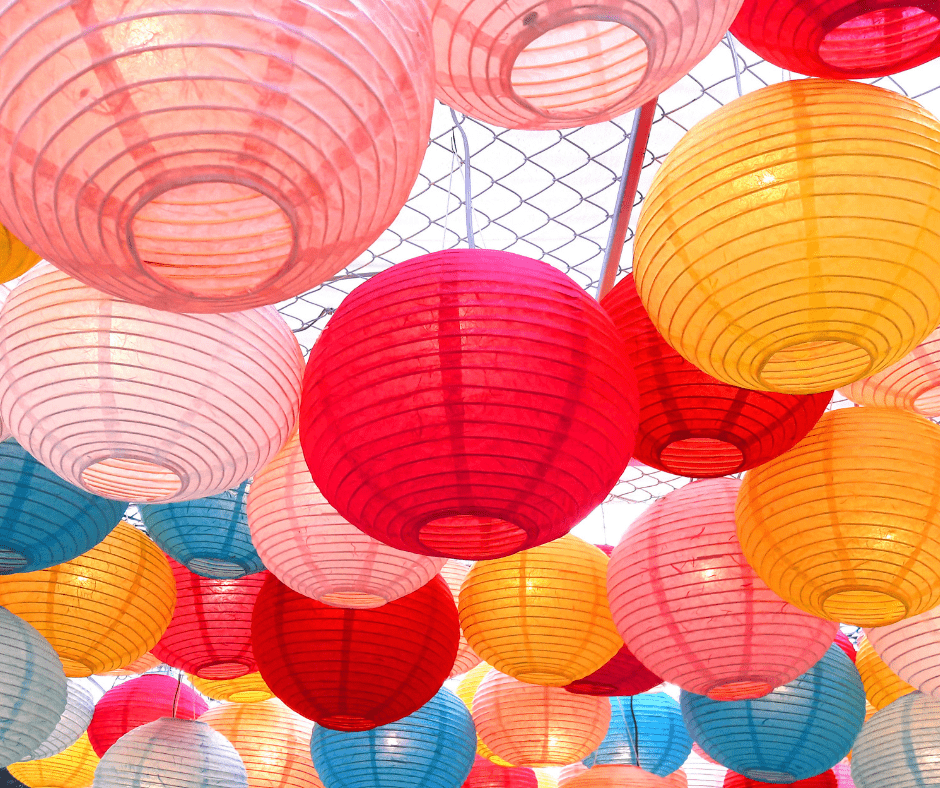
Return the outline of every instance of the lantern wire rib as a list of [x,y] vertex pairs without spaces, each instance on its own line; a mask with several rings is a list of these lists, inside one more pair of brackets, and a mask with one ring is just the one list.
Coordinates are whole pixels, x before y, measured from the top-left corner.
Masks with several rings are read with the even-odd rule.
[[463,157],[465,198],[464,203],[465,210],[467,242],[470,249],[476,249],[473,225],[473,215],[472,200],[470,150],[468,137],[463,127],[463,119],[459,118],[456,112],[452,108],[450,112],[457,130],[461,135],[464,151]]
[[725,34],[725,39],[731,54],[733,66],[737,93],[740,98],[743,94],[740,67],[738,56],[733,36],[730,32]]

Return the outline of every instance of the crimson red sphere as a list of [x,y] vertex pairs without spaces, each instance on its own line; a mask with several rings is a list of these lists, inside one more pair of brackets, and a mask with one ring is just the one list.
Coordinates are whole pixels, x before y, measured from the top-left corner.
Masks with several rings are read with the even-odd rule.
[[[831,769],[819,775],[787,784],[788,788],[838,788],[838,781],[836,775]],[[723,788],[762,788],[776,784],[758,781],[733,772],[729,770],[725,776]]]
[[500,766],[488,759],[477,754],[472,768],[467,778],[463,784],[463,788],[538,788],[538,779],[533,769],[526,767],[512,767]]
[[857,652],[855,647],[851,640],[842,632],[838,631],[835,636],[834,643],[840,647],[852,661],[854,663],[856,662]]
[[643,665],[624,645],[611,660],[591,674],[564,687],[567,691],[580,694],[607,696],[624,696],[640,694],[662,683],[662,679]]

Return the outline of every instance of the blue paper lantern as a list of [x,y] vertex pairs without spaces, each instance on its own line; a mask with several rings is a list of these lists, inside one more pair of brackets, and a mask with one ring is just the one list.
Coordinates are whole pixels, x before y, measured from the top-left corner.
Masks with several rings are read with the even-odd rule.
[[326,788],[457,788],[463,784],[473,766],[477,744],[475,727],[467,707],[449,690],[442,688],[431,700],[417,711],[395,722],[362,732],[342,732],[315,726],[311,742],[311,752],[315,769]]
[[[645,771],[664,777],[681,767],[692,751],[692,740],[686,729],[679,704],[667,694],[658,692],[626,697],[610,697],[612,713],[607,735],[596,751],[582,761],[588,768],[598,765],[637,765]],[[639,750],[639,763],[636,756],[637,746]]]
[[236,488],[205,498],[181,502],[140,505],[140,512],[148,533],[163,551],[194,574],[217,579],[235,579],[264,570],[262,562],[251,541],[246,512],[246,501],[250,483],[246,481]]
[[855,666],[839,646],[833,644],[816,665],[793,681],[775,689],[765,697],[741,701],[718,701],[683,691],[680,702],[683,718],[689,733],[710,757],[733,771],[755,780],[771,783],[790,783],[817,775],[831,768],[849,752],[863,724],[865,713],[865,697],[863,685]]
[[61,478],[37,461],[11,438],[0,442],[0,575],[41,570],[73,559],[91,549],[104,539],[119,522],[127,507],[127,503],[109,500],[84,491]]

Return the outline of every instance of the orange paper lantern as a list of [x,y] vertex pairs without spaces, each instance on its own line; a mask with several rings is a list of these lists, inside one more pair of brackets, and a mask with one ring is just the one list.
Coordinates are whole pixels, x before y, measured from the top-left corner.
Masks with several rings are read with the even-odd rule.
[[860,640],[856,658],[856,667],[861,677],[865,691],[866,699],[877,711],[901,697],[917,690],[896,675],[888,665],[881,658],[867,638],[863,636]]
[[592,767],[576,777],[566,784],[566,788],[667,788],[676,784],[665,778],[647,772],[635,766],[623,765],[604,765]]
[[121,668],[108,671],[102,674],[108,676],[130,676],[143,674],[163,663],[149,651]]

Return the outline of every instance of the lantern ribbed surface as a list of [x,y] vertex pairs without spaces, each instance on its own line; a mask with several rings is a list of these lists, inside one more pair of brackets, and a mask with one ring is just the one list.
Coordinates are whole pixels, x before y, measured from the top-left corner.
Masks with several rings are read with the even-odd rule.
[[476,755],[471,771],[463,784],[463,788],[541,788],[539,777],[534,770],[526,767],[507,767],[498,765],[483,756]]
[[695,125],[672,149],[657,174],[643,204],[636,235],[633,270],[637,289],[658,331],[685,358],[713,377],[745,388],[801,394],[828,391],[877,372],[902,359],[940,323],[940,249],[931,239],[940,234],[940,123],[917,102],[881,88],[849,81],[793,80],[754,91],[723,106]]
[[940,490],[940,427],[921,416],[893,408],[845,408],[827,413],[803,441],[790,451],[745,475],[736,509],[739,542],[746,559],[766,584],[784,599],[813,614],[858,626],[882,626],[922,613],[940,603],[940,512],[936,506]]
[[856,663],[858,655],[855,646],[849,638],[841,631],[837,631],[833,642],[843,650],[853,663]]
[[867,638],[861,637],[856,662],[856,666],[864,685],[866,697],[870,704],[879,710],[906,694],[916,691],[916,688],[899,678],[882,659]]
[[67,683],[67,704],[53,732],[28,757],[20,760],[30,761],[50,758],[68,749],[82,737],[91,722],[95,706],[94,698],[81,680],[69,679]]
[[936,607],[924,613],[887,626],[865,629],[867,640],[881,658],[899,679],[919,690],[940,700],[940,607]]
[[[817,775],[803,780],[799,780],[786,784],[794,788],[840,788],[837,779],[832,769]],[[722,788],[759,788],[773,784],[748,778],[730,771],[726,775]]]
[[640,424],[634,456],[644,464],[674,474],[702,478],[721,476],[743,471],[761,464],[793,447],[819,419],[831,399],[831,391],[803,396],[790,394],[749,390],[728,385],[699,370],[667,344],[653,325],[638,295],[632,274],[627,274],[601,301],[625,343],[637,377],[640,400]]
[[918,692],[903,697],[876,713],[867,721],[854,746],[851,774],[857,788],[926,788],[940,784],[940,701]]
[[299,345],[280,314],[272,307],[219,315],[179,315],[113,299],[44,264],[21,282],[8,297],[0,317],[0,418],[15,439],[47,467],[71,483],[105,497],[142,502],[186,500],[216,494],[242,482],[266,464],[290,435],[295,425],[303,363]]
[[401,262],[365,281],[344,299],[313,348],[305,372],[300,439],[315,484],[342,516],[371,536],[398,549],[453,558],[492,559],[540,545],[564,535],[604,499],[629,462],[637,427],[637,384],[610,317],[571,278],[545,263],[503,251],[449,250]]
[[299,437],[295,434],[273,460],[254,478],[247,505],[248,517],[252,538],[266,567],[284,584],[301,594],[335,607],[372,608],[405,596],[428,582],[444,565],[445,559],[413,554],[390,547],[368,536],[339,515],[313,483],[302,453]]
[[265,568],[252,543],[246,510],[249,482],[245,481],[237,487],[206,498],[174,503],[140,505],[139,510],[148,534],[166,554],[195,574],[210,578],[231,579],[260,572]]
[[771,783],[788,783],[818,775],[835,765],[848,753],[864,721],[865,697],[862,683],[854,666],[838,646],[833,645],[820,661],[797,679],[761,698],[746,700],[718,701],[683,691],[681,697],[682,715],[689,733],[708,755],[731,770],[746,777]]
[[460,589],[459,608],[461,628],[471,648],[485,661],[501,672],[527,682],[549,686],[562,686],[592,673],[613,658],[623,644],[612,619],[607,601],[606,582],[607,557],[599,549],[570,533],[552,542],[499,559],[476,562]]
[[856,787],[851,775],[851,768],[848,760],[844,760],[832,768],[832,770],[836,778],[836,784],[837,788],[856,788]]
[[440,100],[474,118],[505,128],[546,129],[571,128],[609,120],[640,106],[674,84],[714,48],[726,32],[740,6],[739,0],[729,2],[682,0],[670,3],[653,0],[614,0],[603,5],[584,5],[571,0],[544,0],[517,6],[503,0],[438,0],[434,4],[433,32],[437,66],[437,95]]
[[562,788],[572,781],[574,778],[587,771],[587,767],[580,760],[578,762],[561,767],[558,771],[558,788]]
[[20,276],[41,260],[41,256],[31,250],[4,227],[0,225],[0,283],[7,282]]
[[517,766],[542,767],[563,766],[585,758],[601,744],[607,732],[611,717],[611,704],[607,698],[569,693],[558,687],[542,686],[524,683],[492,669],[482,681],[473,699],[472,712],[478,734],[495,754]]
[[129,676],[142,674],[162,664],[160,660],[154,656],[149,651],[141,656],[122,667],[109,671],[104,672],[102,675],[111,676]]
[[693,751],[682,767],[682,771],[687,775],[688,788],[722,788],[728,770],[721,765],[703,758]]
[[597,670],[585,677],[564,686],[567,691],[580,694],[612,696],[623,696],[634,695],[645,692],[662,683],[662,679],[643,665],[632,653],[624,644],[614,657]]
[[766,586],[744,559],[736,536],[735,505],[741,483],[734,479],[708,479],[687,484],[658,500],[629,526],[609,561],[608,590],[612,615],[627,645],[640,661],[667,681],[695,693],[721,700],[759,697],[792,680],[811,667],[827,651],[839,627],[785,603]]
[[67,676],[80,677],[120,668],[152,649],[170,622],[176,602],[175,582],[167,558],[145,534],[123,521],[117,525],[100,544],[75,559],[44,570],[0,577],[0,605],[28,621],[40,631],[58,653]]
[[[450,590],[456,605],[459,601],[459,590],[471,567],[472,563],[451,559],[446,561],[441,569],[440,574]],[[457,656],[450,674],[451,678],[464,674],[480,664],[482,660],[473,650],[467,641],[463,631],[461,631]]]
[[417,0],[359,0],[310,3],[298,0],[259,5],[249,0],[185,0],[168,5],[152,0],[130,6],[123,0],[93,0],[78,7],[65,0],[30,0],[0,13],[6,44],[0,60],[0,166],[9,176],[0,193],[1,220],[44,257],[94,287],[130,301],[177,312],[221,312],[268,305],[299,294],[326,280],[365,250],[395,218],[415,181],[428,141],[433,99],[433,54],[428,13]]
[[210,680],[193,676],[189,677],[196,689],[202,694],[214,700],[252,704],[265,701],[274,697],[273,692],[268,688],[259,672],[253,672],[237,678],[222,680]]
[[[456,694],[468,709],[472,711],[473,700],[481,683],[493,669],[489,664],[482,662],[469,671],[460,681],[456,689]],[[477,733],[477,753],[497,765],[509,767],[514,765],[495,754]]]
[[900,3],[867,3],[854,0],[745,0],[731,27],[731,32],[749,49],[779,67],[810,76],[841,79],[859,79],[885,76],[906,70],[940,57],[940,10],[932,0],[906,0]]
[[89,743],[87,734],[83,732],[76,741],[59,753],[41,759],[12,764],[8,767],[10,774],[29,788],[87,788],[92,784],[99,759]]
[[566,784],[566,788],[670,788],[670,784],[665,778],[652,774],[634,766],[624,765],[602,765],[593,767],[578,775]]
[[256,602],[252,622],[253,651],[263,678],[275,695],[295,711],[325,727],[345,731],[361,731],[384,725],[411,714],[431,699],[449,675],[457,652],[459,629],[456,607],[446,583],[438,576],[413,593],[378,608],[358,610],[331,607],[299,594],[269,575]]

